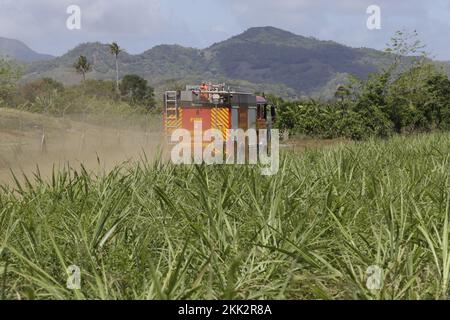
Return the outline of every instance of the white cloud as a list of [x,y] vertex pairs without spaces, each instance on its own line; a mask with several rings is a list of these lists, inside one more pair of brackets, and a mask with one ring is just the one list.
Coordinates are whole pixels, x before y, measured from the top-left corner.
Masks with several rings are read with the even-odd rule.
[[[396,30],[404,29],[411,30],[417,29],[433,52],[439,52],[439,57],[450,59],[450,49],[449,44],[442,40],[450,30],[450,1],[446,0],[427,1],[415,0],[342,0],[338,1],[320,0],[280,0],[276,1],[264,0],[230,0],[233,13],[242,28],[246,28],[257,25],[271,25],[292,31],[298,34],[315,37],[326,40],[332,40],[356,47],[361,46],[374,47],[380,49],[384,47]],[[369,31],[366,27],[367,14],[366,10],[368,6],[374,4],[380,6],[382,11],[382,30]]]
[[[187,40],[192,40],[188,28],[177,21],[171,19],[162,13],[161,0],[132,0],[128,1],[116,0],[16,0],[0,0],[0,36],[15,38],[22,40],[34,48],[41,51],[53,51],[59,54],[81,42],[90,41],[103,41],[120,40],[136,51],[147,49],[153,45],[170,41],[175,43],[178,35]],[[82,16],[82,29],[75,31],[66,29],[66,21],[69,16],[66,12],[67,7],[74,4],[81,8]]]
[[[450,45],[444,40],[450,31],[450,0],[423,1],[419,0],[342,0],[338,1],[322,0],[211,0],[207,2],[200,0],[10,0],[0,0],[0,36],[20,39],[39,51],[61,54],[80,42],[91,41],[118,41],[131,52],[139,52],[161,43],[173,43],[201,47],[223,40],[233,34],[237,34],[250,27],[270,25],[288,30],[298,34],[326,40],[332,40],[352,46],[366,46],[382,49],[396,30],[405,28],[410,30],[417,29],[433,52],[440,58],[450,59]],[[64,27],[67,18],[66,9],[71,4],[80,5],[83,14],[81,31],[69,31]],[[373,4],[380,5],[382,12],[382,30],[370,31],[366,29],[367,7]]]

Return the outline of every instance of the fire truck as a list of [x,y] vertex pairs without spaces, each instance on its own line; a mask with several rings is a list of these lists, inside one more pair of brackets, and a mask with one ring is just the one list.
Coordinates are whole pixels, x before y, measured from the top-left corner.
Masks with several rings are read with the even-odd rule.
[[185,129],[191,132],[194,132],[194,122],[198,121],[202,121],[202,132],[213,128],[218,129],[222,133],[222,137],[225,142],[229,141],[228,129],[241,129],[245,131],[250,129],[254,129],[258,132],[259,129],[267,129],[268,133],[267,142],[270,143],[270,131],[275,120],[276,112],[275,106],[269,105],[265,97],[233,88],[224,84],[213,84],[204,82],[199,85],[187,85],[185,90],[173,91],[166,91],[164,95],[164,116],[163,114],[165,133],[169,142],[172,134],[176,129]]

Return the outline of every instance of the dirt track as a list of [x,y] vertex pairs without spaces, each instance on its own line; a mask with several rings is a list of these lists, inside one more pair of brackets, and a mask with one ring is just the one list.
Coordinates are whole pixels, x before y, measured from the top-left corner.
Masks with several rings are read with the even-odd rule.
[[[118,164],[131,159],[137,159],[145,154],[147,158],[155,157],[161,145],[162,137],[159,129],[147,130],[130,127],[99,126],[75,121],[64,120],[4,109],[0,111],[0,184],[10,184],[13,180],[11,172],[20,177],[23,173],[29,176],[36,172],[37,165],[43,177],[51,174],[53,167],[58,168],[69,165],[74,168],[80,168],[80,163],[90,171],[107,170]],[[43,132],[45,132],[45,144],[42,143]]]
[[[76,121],[58,118],[46,117],[41,115],[0,108],[0,186],[14,184],[12,172],[18,179],[23,180],[23,174],[31,178],[39,166],[39,171],[43,177],[50,177],[53,169],[69,166],[76,169],[80,169],[80,165],[92,172],[106,171],[121,163],[130,160],[137,160],[143,156],[150,160],[154,159],[159,153],[163,147],[161,120],[156,117],[152,119],[152,124],[142,126],[142,122],[138,125],[128,122],[121,118],[110,119],[101,122],[101,125],[87,121]],[[320,148],[343,142],[342,140],[294,139],[282,144],[282,149],[302,153],[305,149]],[[41,142],[45,132],[45,144]]]

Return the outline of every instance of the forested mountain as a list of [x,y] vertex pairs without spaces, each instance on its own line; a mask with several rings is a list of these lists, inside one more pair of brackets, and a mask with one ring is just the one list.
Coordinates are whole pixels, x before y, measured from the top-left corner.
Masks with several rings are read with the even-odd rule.
[[[383,52],[367,48],[352,48],[330,41],[323,41],[298,35],[272,27],[259,27],[249,29],[241,34],[203,49],[188,48],[177,45],[160,45],[137,55],[132,55],[125,52],[119,55],[121,75],[133,73],[144,77],[160,91],[172,86],[182,86],[187,83],[194,83],[202,80],[223,81],[260,91],[269,91],[287,97],[297,97],[302,95],[329,96],[340,82],[345,81],[348,73],[362,79],[389,62],[389,57]],[[95,43],[86,43],[78,46],[62,56],[48,61],[33,62],[28,68],[26,78],[31,79],[47,76],[68,84],[80,81],[81,77],[74,72],[73,63],[79,55],[85,55],[93,65],[93,72],[88,74],[88,78],[99,79],[114,79],[115,71],[115,63],[107,44]],[[450,64],[442,63],[446,68],[450,69]]]

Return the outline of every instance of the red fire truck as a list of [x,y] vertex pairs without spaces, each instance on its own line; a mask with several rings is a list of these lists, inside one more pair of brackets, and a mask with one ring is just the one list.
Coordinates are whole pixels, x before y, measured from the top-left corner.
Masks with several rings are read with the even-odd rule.
[[[216,85],[205,82],[199,85],[188,85],[185,90],[175,91],[166,91],[164,97],[164,125],[166,135],[169,141],[174,130],[179,129],[186,129],[192,132],[194,131],[194,122],[201,121],[203,131],[214,128],[222,132],[224,143],[230,138],[227,135],[228,129],[242,129],[246,131],[249,129],[272,129],[272,125],[275,119],[275,107],[268,104],[267,100],[262,96],[258,96],[254,94],[234,89],[224,84],[220,84]],[[267,138],[270,140],[270,133]]]

